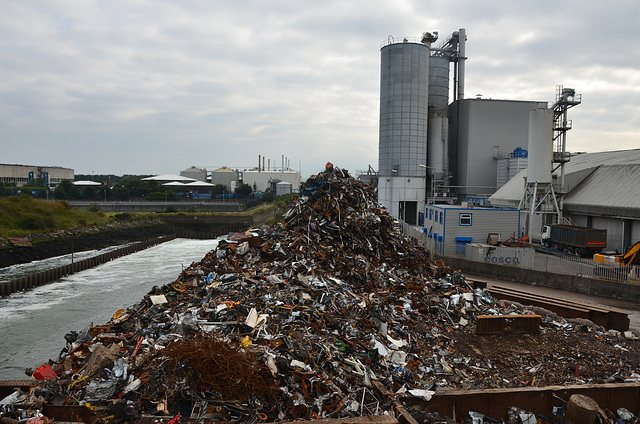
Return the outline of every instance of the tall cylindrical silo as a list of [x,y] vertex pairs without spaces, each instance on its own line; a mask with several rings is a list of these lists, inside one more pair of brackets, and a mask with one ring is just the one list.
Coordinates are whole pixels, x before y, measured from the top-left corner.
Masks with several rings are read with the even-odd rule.
[[402,219],[402,208],[409,206],[415,209],[417,204],[421,208],[424,203],[425,171],[420,165],[425,165],[427,160],[428,109],[429,83],[429,62],[430,50],[428,46],[419,42],[404,40],[398,42],[391,40],[381,47],[380,125],[379,134],[379,187],[379,202],[389,210],[392,215]]
[[435,56],[431,56],[429,64],[429,117],[428,148],[427,153],[429,170],[428,175],[432,176],[438,179],[442,179],[445,169],[448,137],[447,116],[447,111],[449,103],[450,61],[449,57]]
[[450,60],[448,57],[436,56],[432,56],[429,60],[429,93],[428,97],[429,101],[429,105],[439,110],[447,110],[449,102],[450,68]]
[[541,183],[552,184],[553,136],[553,110],[545,107],[531,109],[529,120],[528,147],[528,170],[527,181],[529,184],[534,183]]

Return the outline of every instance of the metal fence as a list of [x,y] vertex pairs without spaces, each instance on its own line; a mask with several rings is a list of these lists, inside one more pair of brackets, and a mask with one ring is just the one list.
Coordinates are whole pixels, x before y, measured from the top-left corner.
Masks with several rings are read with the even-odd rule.
[[561,274],[578,276],[588,278],[634,284],[640,284],[640,267],[633,265],[629,266],[623,265],[618,266],[614,264],[597,263],[590,259],[567,256],[558,256],[536,252],[534,264],[532,269],[547,272]]
[[[640,266],[618,266],[614,264],[596,263],[590,259],[568,256],[559,256],[535,252],[533,261],[519,261],[518,266],[522,268],[558,274],[568,275],[631,284],[640,284]],[[401,227],[404,233],[417,239],[420,244],[432,252],[441,252],[445,250],[442,241],[438,241],[425,235],[419,227],[400,222]],[[456,258],[479,262],[488,262],[469,253],[465,245],[455,245]],[[503,266],[515,266],[507,264],[496,264]]]

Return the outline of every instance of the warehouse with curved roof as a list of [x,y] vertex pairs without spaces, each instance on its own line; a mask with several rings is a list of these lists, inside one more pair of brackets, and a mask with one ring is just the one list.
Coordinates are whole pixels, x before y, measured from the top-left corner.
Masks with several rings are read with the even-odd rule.
[[[563,200],[563,212],[565,217],[570,219],[577,225],[588,227],[608,229],[607,249],[622,252],[640,239],[640,149],[576,154],[565,164],[565,183],[566,193]],[[491,206],[517,208],[523,196],[527,170],[522,170],[488,199]],[[554,172],[553,180],[556,187],[560,172]]]

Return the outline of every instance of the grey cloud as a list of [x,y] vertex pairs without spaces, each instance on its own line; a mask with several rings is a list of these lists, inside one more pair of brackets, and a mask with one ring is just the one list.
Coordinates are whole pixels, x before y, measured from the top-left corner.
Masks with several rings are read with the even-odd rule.
[[[258,154],[279,159],[282,154],[301,164],[304,176],[320,171],[327,160],[352,171],[377,165],[379,66],[379,46],[388,35],[418,37],[423,31],[438,30],[442,38],[461,27],[468,29],[467,97],[482,94],[486,97],[552,101],[556,84],[574,87],[585,96],[583,103],[573,111],[574,129],[570,135],[571,150],[608,149],[601,137],[610,137],[618,148],[636,147],[639,133],[637,83],[640,44],[634,27],[638,9],[634,1],[613,0],[604,5],[574,0],[566,2],[446,1],[428,5],[420,1],[291,2],[287,1],[249,1],[236,4],[218,1],[72,1],[22,2],[0,0],[0,73],[0,134],[4,162],[72,166],[78,173],[174,173],[192,165],[254,166]],[[630,77],[619,76],[625,66]]]

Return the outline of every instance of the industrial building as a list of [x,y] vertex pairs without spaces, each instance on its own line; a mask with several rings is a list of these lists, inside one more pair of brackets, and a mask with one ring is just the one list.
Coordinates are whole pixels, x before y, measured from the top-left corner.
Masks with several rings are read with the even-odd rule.
[[489,196],[497,190],[498,168],[498,161],[502,159],[505,153],[519,149],[526,149],[528,145],[530,110],[538,108],[540,102],[528,101],[478,99],[462,99],[450,104],[450,122],[449,165],[451,176],[450,192],[463,202],[467,196]]
[[74,181],[74,169],[66,168],[55,166],[42,166],[11,164],[0,164],[0,182],[15,183],[17,187],[22,187],[27,183],[39,178],[44,180],[45,184],[52,188],[56,187],[59,183],[65,180]]
[[[488,196],[496,192],[499,175],[498,162],[513,152],[525,150],[528,144],[530,121],[530,111],[548,102],[464,98],[464,81],[466,54],[466,30],[460,29],[449,36],[437,47],[432,46],[439,34],[426,32],[418,39],[389,37],[381,46],[380,106],[378,184],[379,202],[395,217],[413,225],[423,222],[425,204],[452,204],[468,201],[482,204]],[[451,86],[453,102],[449,102]]]
[[[607,250],[616,250],[621,253],[640,239],[640,149],[580,154],[571,157],[565,165],[564,186],[564,195],[562,201],[563,219],[580,226],[607,229]],[[530,170],[521,171],[488,199],[489,204],[494,207],[519,208],[529,179]],[[532,214],[532,218],[530,237],[535,241],[540,239],[540,229],[546,215]],[[556,187],[560,186],[561,175],[559,169],[551,174],[551,184]]]
[[[298,192],[301,182],[301,177],[299,172],[289,169],[284,169],[275,171],[268,171],[257,169],[250,170],[242,171],[242,179],[243,183],[250,185],[255,192],[261,192],[270,191],[275,194],[288,192]],[[277,185],[282,182],[290,184],[290,188],[285,188],[285,185],[281,185],[279,191]]]
[[[418,39],[390,37],[381,44],[380,111],[378,181],[378,201],[396,218],[410,225],[431,226],[428,215],[439,205],[467,204],[520,210],[521,224],[513,233],[536,241],[542,224],[561,223],[608,229],[609,246],[621,252],[640,238],[640,208],[634,203],[640,175],[635,154],[628,152],[571,156],[567,148],[567,133],[573,125],[567,117],[569,109],[581,104],[581,96],[572,89],[557,85],[554,101],[486,99],[479,95],[472,98],[464,98],[466,31],[460,28],[436,46],[437,32],[426,32]],[[500,232],[499,221],[492,232]]]
[[229,193],[234,193],[236,188],[241,184],[248,184],[252,189],[254,193],[261,193],[269,191],[276,195],[280,195],[298,192],[301,182],[300,173],[289,168],[266,170],[261,166],[253,169],[240,171],[225,167],[221,167],[212,171],[208,176],[205,168],[194,167],[181,171],[179,175],[172,175],[168,174],[149,177],[142,180],[154,180],[166,185],[187,188],[194,191],[211,193],[212,186],[223,185]]

